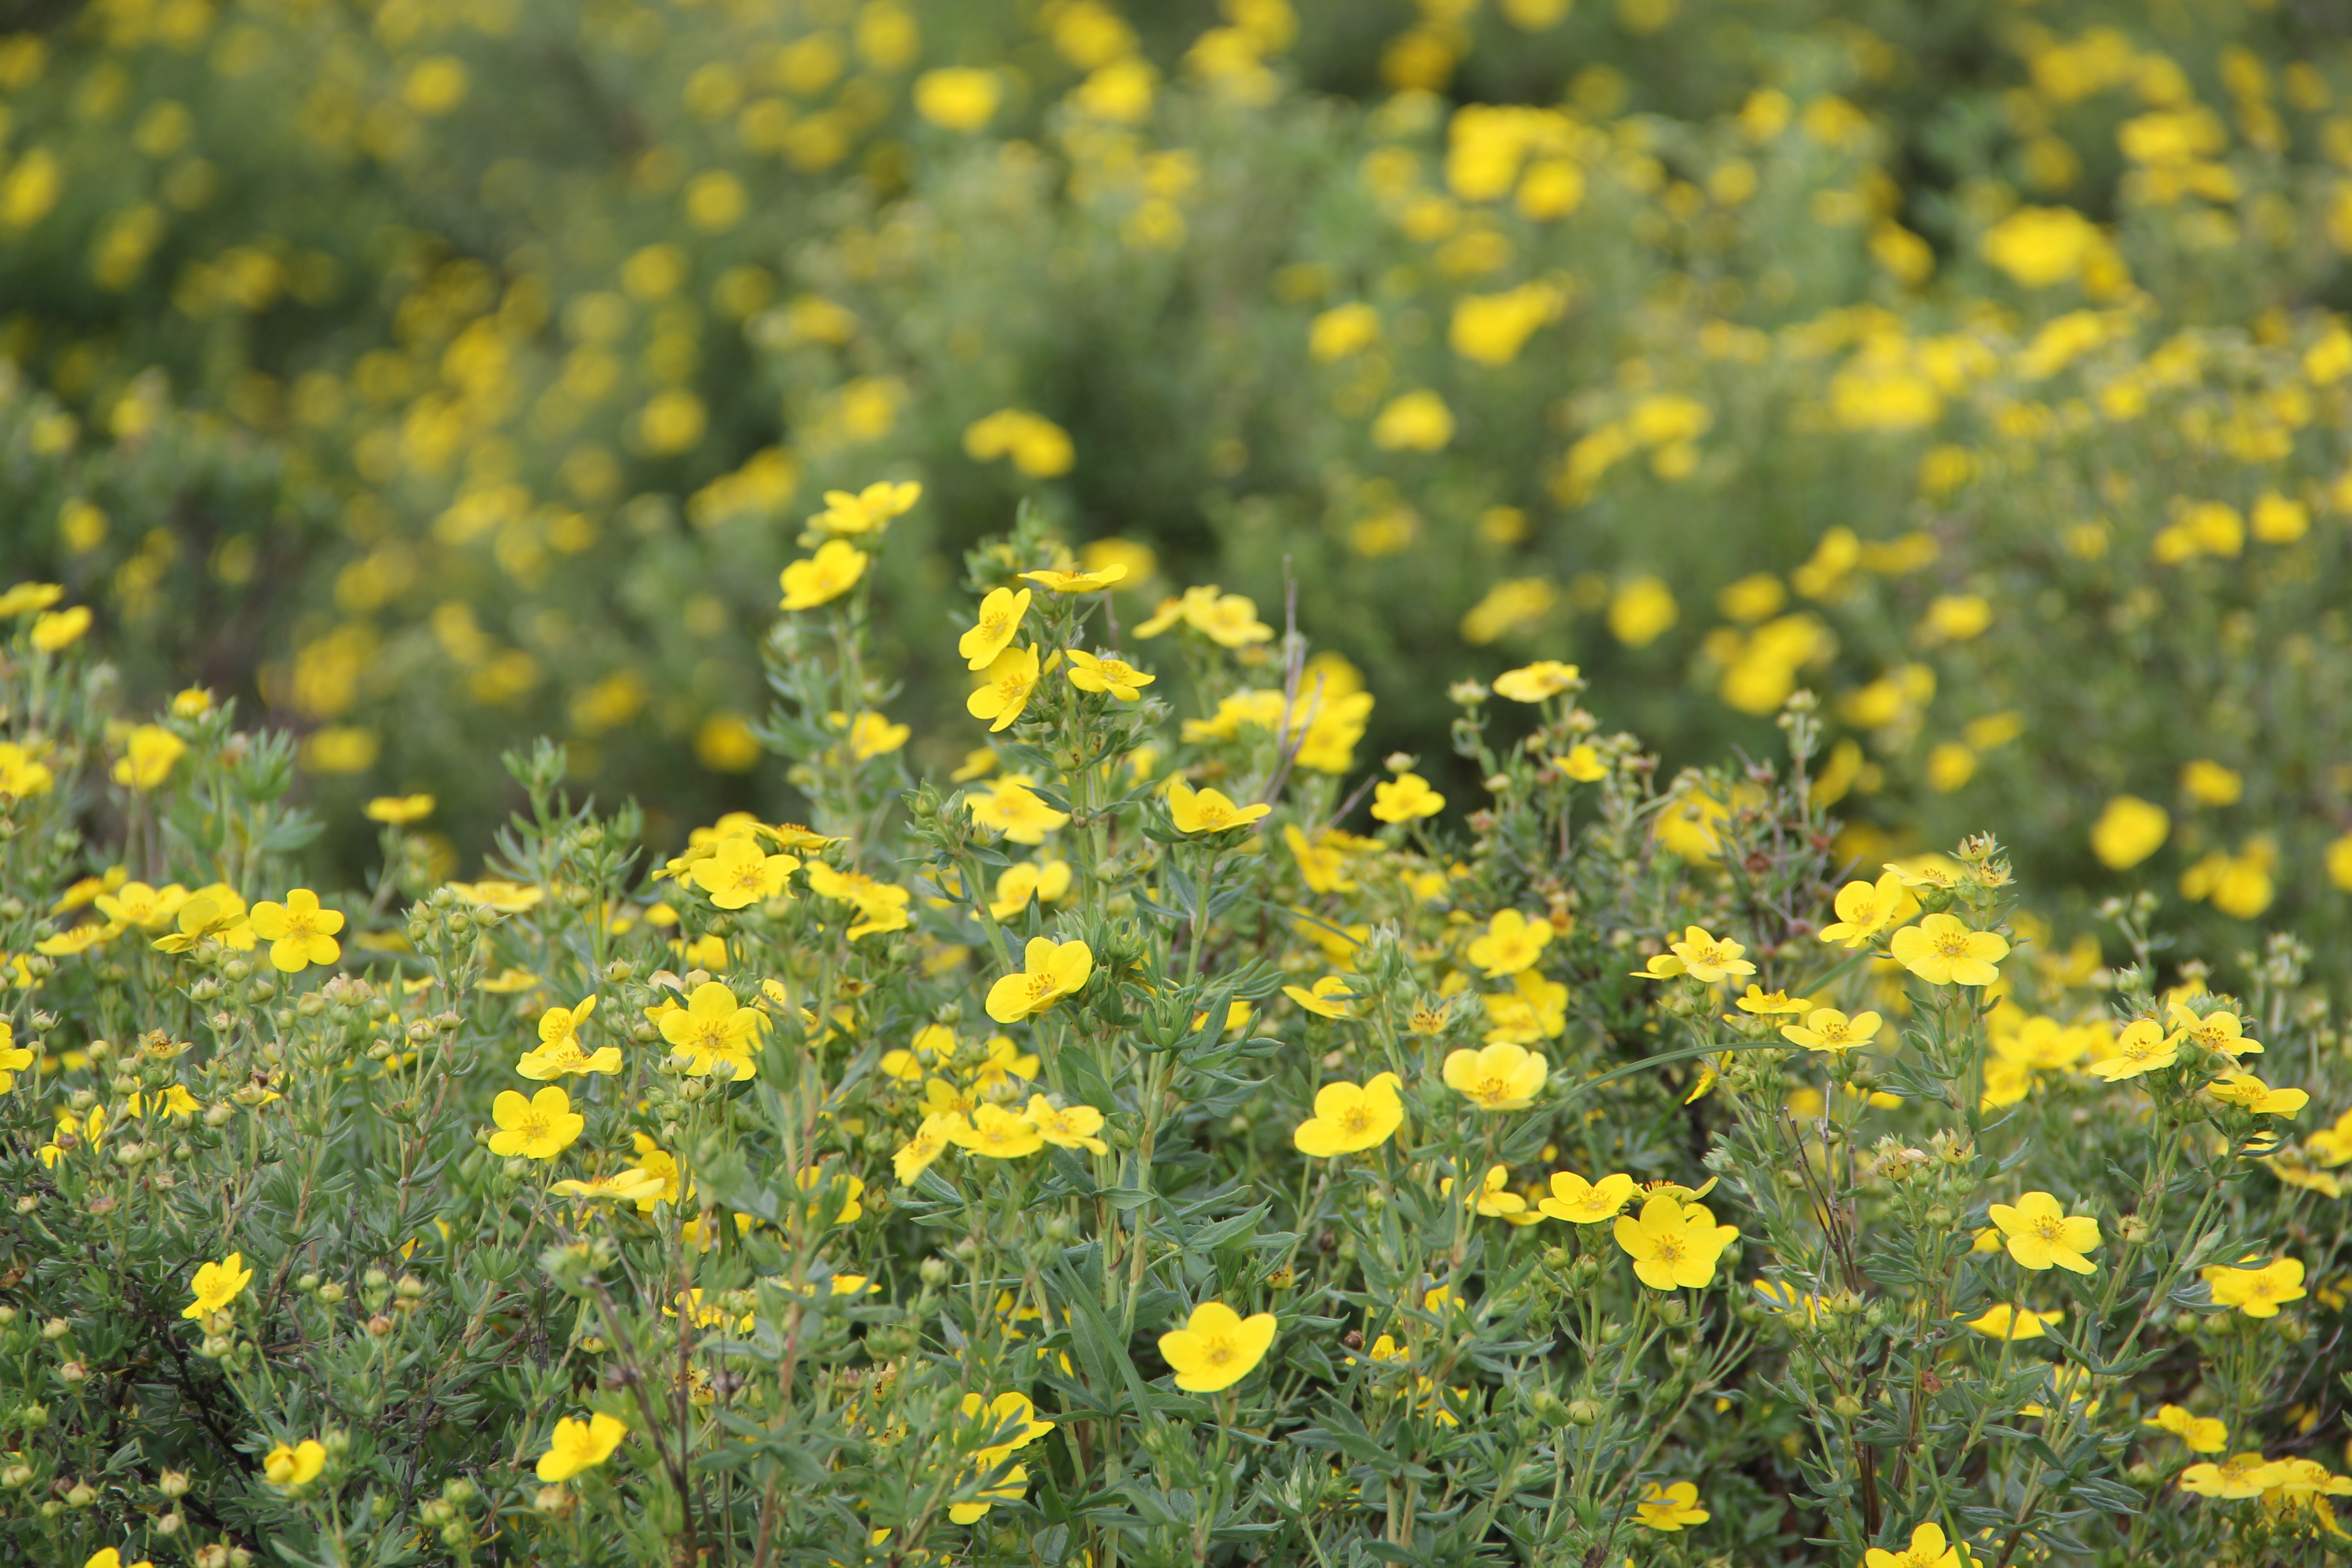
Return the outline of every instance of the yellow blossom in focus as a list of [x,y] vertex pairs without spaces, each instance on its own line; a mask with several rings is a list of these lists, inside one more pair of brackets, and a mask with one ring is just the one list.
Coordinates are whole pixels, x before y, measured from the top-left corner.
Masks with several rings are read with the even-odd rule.
[[1175,1385],[1189,1392],[1212,1393],[1222,1391],[1243,1378],[1263,1360],[1276,1337],[1276,1319],[1269,1312],[1244,1318],[1221,1302],[1206,1301],[1194,1308],[1183,1328],[1162,1334],[1158,1342],[1161,1355],[1175,1373]]

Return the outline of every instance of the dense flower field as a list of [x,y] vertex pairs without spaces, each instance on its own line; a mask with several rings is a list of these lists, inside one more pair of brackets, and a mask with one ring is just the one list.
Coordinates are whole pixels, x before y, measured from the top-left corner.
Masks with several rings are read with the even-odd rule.
[[2327,7],[1997,0],[1530,0],[1114,5],[1107,0],[104,0],[10,16],[0,41],[0,1553],[40,1564],[788,1563],[2275,1564],[2340,1557],[2352,1061],[2339,1021],[2352,888],[2352,38]]

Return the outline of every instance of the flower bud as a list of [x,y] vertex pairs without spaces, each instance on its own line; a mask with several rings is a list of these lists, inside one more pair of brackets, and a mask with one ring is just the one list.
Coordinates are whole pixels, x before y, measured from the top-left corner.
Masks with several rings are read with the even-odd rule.
[[369,1336],[380,1338],[389,1335],[394,1327],[393,1320],[380,1312],[371,1316],[367,1321],[365,1327]]
[[2145,1242],[2153,1232],[2149,1223],[2143,1215],[2133,1214],[2125,1215],[2117,1223],[2116,1231],[2124,1242],[2135,1245]]
[[44,1321],[41,1332],[44,1339],[51,1341],[61,1339],[70,1332],[70,1322],[62,1317],[53,1317]]
[[80,1361],[67,1361],[58,1369],[60,1380],[70,1385],[78,1385],[87,1380],[89,1371]]
[[475,1499],[478,1494],[473,1485],[464,1478],[454,1478],[445,1482],[442,1491],[443,1498],[453,1506],[461,1508]]
[[1839,1394],[1832,1402],[1832,1409],[1838,1415],[1849,1420],[1862,1415],[1865,1408],[1864,1402],[1853,1394]]
[[176,1499],[185,1494],[190,1487],[189,1478],[184,1473],[168,1468],[162,1472],[157,1483],[159,1491],[167,1498]]
[[154,1523],[158,1533],[167,1537],[175,1536],[184,1528],[185,1521],[184,1514],[175,1510],[160,1516]]
[[96,1501],[98,1493],[87,1481],[79,1481],[64,1494],[64,1500],[69,1506],[76,1509],[88,1508]]
[[1567,1406],[1568,1420],[1576,1426],[1589,1427],[1597,1424],[1605,1413],[1601,1404],[1589,1396],[1570,1401]]
[[373,1291],[382,1289],[390,1284],[390,1278],[383,1269],[371,1268],[362,1275],[362,1287]]
[[0,1470],[0,1487],[10,1489],[20,1489],[30,1484],[35,1473],[30,1466],[21,1463],[7,1467],[5,1470]]
[[24,1406],[18,1414],[18,1424],[27,1431],[40,1430],[47,1426],[48,1420],[48,1412],[45,1405],[35,1403]]
[[331,1306],[339,1303],[345,1299],[346,1293],[345,1288],[338,1282],[330,1281],[318,1287],[318,1298],[322,1303]]

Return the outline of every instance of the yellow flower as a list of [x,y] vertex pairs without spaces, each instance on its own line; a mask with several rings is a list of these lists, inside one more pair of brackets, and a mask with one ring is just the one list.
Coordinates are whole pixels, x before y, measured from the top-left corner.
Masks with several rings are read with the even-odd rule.
[[853,904],[863,917],[845,933],[854,942],[870,933],[905,930],[910,922],[906,910],[912,895],[907,889],[881,882],[859,870],[841,871],[821,861],[808,862],[808,879],[812,891],[822,897]]
[[1068,679],[1079,689],[1094,693],[1106,693],[1121,701],[1138,700],[1141,688],[1152,683],[1157,677],[1137,670],[1120,659],[1099,657],[1074,647],[1068,651]]
[[605,1046],[591,1053],[580,1043],[578,1026],[593,1013],[598,998],[591,994],[575,1007],[551,1006],[541,1015],[538,1026],[540,1045],[519,1059],[516,1069],[522,1077],[541,1081],[560,1076],[583,1073],[616,1074],[623,1068],[623,1056],[617,1046]]
[[1867,1548],[1864,1560],[1865,1568],[1964,1568],[1962,1552],[1949,1545],[1943,1531],[1935,1523],[1922,1523],[1913,1530],[1907,1548],[1898,1552],[1878,1548]]
[[1693,1482],[1676,1482],[1663,1487],[1655,1482],[1647,1484],[1635,1506],[1637,1522],[1644,1528],[1663,1532],[1675,1532],[1687,1526],[1706,1522],[1711,1516],[1708,1510],[1696,1506],[1697,1489]]
[[2161,1026],[2152,1019],[2137,1019],[2126,1025],[2116,1039],[2114,1055],[2091,1063],[2087,1071],[2112,1083],[2175,1065],[2180,1036],[2167,1036]]
[[1517,702],[1533,704],[1581,685],[1579,666],[1546,659],[1504,672],[1495,679],[1491,688],[1495,694]]
[[967,1121],[961,1119],[949,1130],[949,1136],[958,1145],[977,1155],[999,1159],[1012,1159],[1035,1152],[1045,1142],[1035,1121],[992,1104],[979,1105]]
[[1181,778],[1171,783],[1166,796],[1171,818],[1178,830],[1188,835],[1221,832],[1247,826],[1266,816],[1272,807],[1263,803],[1243,807],[1216,789],[1195,791]]
[[1380,821],[1400,824],[1434,816],[1444,808],[1445,797],[1433,789],[1420,774],[1408,772],[1391,781],[1383,781],[1376,785],[1371,815]]
[[343,928],[344,917],[340,911],[322,909],[314,891],[299,888],[289,892],[284,905],[266,900],[253,904],[249,919],[254,933],[271,943],[269,957],[274,967],[287,973],[299,973],[312,963],[326,964],[337,962],[341,952],[332,934]]
[[1174,1373],[1175,1386],[1190,1392],[1214,1393],[1229,1387],[1258,1366],[1276,1338],[1276,1320],[1271,1313],[1258,1313],[1245,1319],[1220,1302],[1209,1301],[1194,1308],[1184,1328],[1163,1333],[1158,1342],[1162,1355]]
[[688,1055],[688,1073],[701,1076],[719,1076],[730,1080],[748,1080],[757,1077],[757,1036],[765,1017],[758,1009],[742,1007],[730,987],[715,980],[698,984],[684,1008],[673,1007],[662,1013],[658,1024],[665,1040]]
[[1304,1009],[1318,1016],[1331,1018],[1344,1018],[1352,1016],[1347,1003],[1354,994],[1347,980],[1336,975],[1317,979],[1311,989],[1290,984],[1284,987],[1284,993]]
[[2212,1417],[2200,1417],[2176,1405],[2160,1405],[2156,1415],[2143,1420],[2142,1425],[2159,1428],[2178,1436],[2192,1453],[2220,1453],[2226,1447],[2228,1432],[2225,1423]]
[[577,1140],[584,1126],[584,1117],[572,1110],[568,1093],[559,1087],[542,1088],[528,1100],[519,1091],[504,1090],[493,1101],[492,1117],[499,1131],[488,1140],[489,1152],[501,1157],[520,1156],[540,1160],[552,1159]]
[[966,810],[974,822],[1003,834],[1009,842],[1031,846],[1041,844],[1045,834],[1068,825],[1070,814],[1051,808],[1031,787],[1022,775],[1008,775],[997,781],[992,790],[968,795]]
[[1868,1010],[1850,1017],[1837,1009],[1823,1008],[1812,1011],[1802,1026],[1793,1024],[1781,1026],[1780,1033],[1792,1043],[1837,1054],[1872,1041],[1884,1023],[1879,1014]]
[[1030,1443],[1055,1430],[1057,1423],[1037,1417],[1030,1396],[1016,1391],[998,1394],[992,1401],[977,1393],[966,1393],[960,1404],[960,1415],[977,1433],[1004,1439],[975,1449],[973,1459],[984,1468],[993,1468]]
[[183,1319],[195,1320],[223,1310],[243,1291],[252,1277],[252,1270],[243,1268],[241,1252],[231,1252],[223,1261],[201,1263],[193,1276],[190,1288],[194,1298],[183,1312]]
[[2238,1072],[2207,1087],[2207,1092],[2215,1099],[2259,1114],[2294,1117],[2309,1103],[2308,1092],[2294,1088],[2273,1088],[2254,1074]]
[[2300,1260],[2280,1257],[2258,1268],[2210,1265],[2200,1270],[2216,1305],[2236,1308],[2250,1319],[2275,1317],[2282,1303],[2305,1298],[2305,1266]]
[[0,795],[24,799],[48,793],[54,786],[54,772],[17,742],[0,742]]
[[953,1131],[963,1121],[960,1115],[935,1111],[926,1116],[915,1133],[893,1155],[894,1169],[901,1184],[910,1184],[954,1143]]
[[2332,1169],[2352,1162],[2352,1110],[2347,1110],[2339,1117],[2331,1127],[2315,1133],[2306,1141],[2310,1150],[2322,1164]]
[[28,639],[35,649],[47,653],[58,652],[80,638],[88,630],[92,621],[92,612],[88,605],[76,605],[64,610],[45,612],[37,616]]
[[1015,591],[1000,587],[990,592],[982,602],[975,625],[959,638],[958,652],[973,670],[986,669],[1011,643],[1034,597],[1030,589]]
[[2217,1009],[2201,1017],[2182,1001],[2174,1000],[2168,1010],[2172,1026],[2207,1049],[2234,1057],[2263,1052],[2263,1045],[2243,1034],[2242,1021],[2235,1012]]
[[2009,943],[1997,933],[1973,930],[1951,914],[1927,914],[1918,924],[1895,931],[1889,943],[1892,955],[1914,973],[1934,984],[1991,985],[1999,977],[1995,964],[2008,954]]
[[47,608],[63,597],[65,590],[60,584],[26,581],[14,584],[0,594],[0,619],[11,618]]
[[827,490],[824,496],[827,510],[808,519],[812,529],[838,535],[855,535],[876,531],[912,509],[922,494],[922,485],[913,481],[877,481],[855,493],[842,490]]
[[1995,1340],[2021,1341],[2044,1337],[2046,1325],[2063,1318],[2063,1307],[2036,1311],[1999,1302],[1965,1325],[1970,1329]]
[[1094,960],[1090,949],[1082,940],[1058,943],[1043,936],[1029,939],[1024,952],[1024,972],[1000,977],[992,986],[985,1002],[990,1017],[1001,1024],[1013,1023],[1055,1005],[1063,997],[1083,989],[1091,976]]
[[789,874],[802,865],[798,858],[786,854],[766,854],[755,840],[748,837],[731,837],[721,840],[713,851],[694,861],[689,879],[710,896],[713,906],[724,910],[737,910],[782,894]]
[[1661,1192],[1648,1197],[1637,1216],[1619,1215],[1612,1230],[1618,1246],[1634,1260],[1636,1277],[1653,1289],[1702,1288],[1713,1282],[1717,1258],[1738,1234],[1735,1226],[1716,1225],[1713,1215],[1703,1203],[1685,1204],[1671,1194]]
[[1361,1087],[1343,1081],[1324,1085],[1316,1095],[1313,1115],[1294,1130],[1294,1146],[1311,1157],[1328,1158],[1374,1148],[1387,1141],[1402,1122],[1404,1112],[1400,1092],[1402,1084],[1394,1073],[1381,1072]]
[[604,1413],[593,1413],[585,1423],[567,1418],[558,1420],[550,1438],[550,1448],[537,1459],[535,1473],[541,1481],[551,1483],[563,1482],[585,1469],[604,1464],[630,1430],[623,1421]]
[[2096,1267],[2084,1256],[2103,1243],[2096,1219],[2084,1215],[2067,1215],[2058,1200],[2048,1192],[2037,1191],[2022,1194],[2016,1205],[1990,1204],[1987,1215],[2002,1234],[2009,1255],[2022,1267],[2038,1272],[2056,1266],[2079,1274],[2092,1274]]
[[1019,574],[1021,579],[1034,583],[1056,594],[1081,594],[1099,591],[1124,579],[1129,572],[1124,563],[1111,563],[1095,570],[1076,573],[1057,570],[1039,570]]
[[1067,860],[1054,859],[1043,863],[1025,861],[1013,864],[998,876],[990,905],[991,914],[1001,922],[1022,911],[1033,897],[1041,903],[1050,903],[1065,896],[1070,886],[1073,873]]
[[880,712],[870,710],[859,712],[850,725],[846,742],[853,759],[860,763],[895,752],[904,746],[911,732],[908,725],[892,723]]
[[1040,1094],[1033,1094],[1023,1114],[1045,1142],[1063,1148],[1082,1149],[1096,1154],[1108,1153],[1108,1145],[1097,1135],[1106,1121],[1102,1110],[1084,1104],[1057,1108]]
[[1528,1106],[1548,1079],[1549,1068],[1545,1055],[1506,1041],[1475,1049],[1459,1049],[1448,1055],[1443,1067],[1444,1080],[1483,1111],[1517,1110]]
[[113,764],[110,775],[115,783],[142,791],[152,790],[163,783],[179,757],[186,752],[186,744],[180,737],[158,725],[149,723],[136,726],[127,738],[125,755]]
[[2142,862],[2161,847],[2169,834],[2169,814],[2161,806],[2137,796],[2120,795],[2108,800],[2089,833],[2094,855],[2109,869],[2123,870]]
[[326,1454],[322,1445],[314,1439],[306,1439],[293,1448],[280,1443],[266,1456],[263,1462],[265,1477],[271,1485],[282,1490],[294,1491],[314,1480],[323,1468]]
[[863,576],[868,563],[869,555],[838,538],[825,541],[812,557],[789,563],[781,573],[781,584],[785,595],[779,606],[790,612],[809,609],[826,604],[850,591]]
[[2258,1450],[2241,1453],[2221,1461],[2194,1464],[2182,1472],[2179,1483],[2180,1489],[2219,1500],[2256,1498],[2278,1481],[2281,1468],[2277,1463],[2266,1461]]
[[[1698,925],[1687,926],[1683,941],[1669,943],[1672,952],[1682,966],[1681,972],[1704,984],[1716,984],[1728,978],[1743,977],[1756,973],[1755,965],[1743,958],[1744,944],[1727,939],[1718,941]],[[1650,965],[1654,974],[1659,968],[1654,958]]]
[[980,68],[946,67],[924,72],[914,82],[913,101],[920,117],[947,130],[966,132],[976,132],[986,125],[997,110],[1003,86],[994,73]]
[[1735,1005],[1741,1012],[1760,1016],[1779,1016],[1803,1013],[1811,1007],[1810,1002],[1804,998],[1791,998],[1780,988],[1768,994],[1751,981],[1742,995],[1735,1000]]
[[853,1223],[865,1214],[860,1200],[865,1190],[864,1181],[856,1175],[825,1172],[814,1166],[803,1169],[794,1180],[801,1192],[813,1192],[824,1185],[828,1196],[836,1192],[843,1196],[843,1205],[829,1223],[843,1225]]
[[969,695],[966,705],[971,716],[991,721],[990,731],[1002,731],[1022,715],[1039,679],[1040,667],[1036,650],[1030,647],[1006,648],[986,667],[986,682]]
[[663,1178],[650,1173],[640,1168],[632,1167],[619,1171],[608,1177],[586,1180],[568,1179],[554,1183],[551,1188],[554,1192],[583,1199],[611,1199],[637,1202],[644,1207],[664,1194],[667,1184]]
[[421,820],[430,816],[436,808],[436,799],[432,795],[420,793],[401,796],[383,796],[369,800],[362,811],[368,819],[392,826],[400,826]]
[[1553,756],[1552,761],[1561,773],[1570,779],[1581,783],[1596,782],[1608,776],[1611,770],[1609,764],[1592,745],[1579,743],[1570,747],[1567,752]]
[[1517,974],[1533,965],[1555,932],[1548,919],[1529,920],[1517,910],[1503,910],[1493,917],[1486,932],[1470,942],[1465,955],[1470,963],[1478,966],[1489,979]]
[[128,1564],[123,1563],[119,1548],[106,1547],[90,1555],[85,1562],[82,1568],[152,1568],[152,1561],[145,1559]]
[[125,883],[112,893],[100,893],[92,901],[95,908],[112,921],[145,930],[155,930],[174,916],[189,896],[184,889],[173,882],[159,889],[136,881]]
[[1589,1182],[1578,1173],[1560,1172],[1549,1177],[1550,1194],[1539,1200],[1538,1207],[1545,1215],[1569,1223],[1585,1226],[1616,1218],[1635,1190],[1634,1178],[1621,1172],[1603,1176],[1597,1182]]
[[1877,932],[1909,918],[1918,906],[1899,873],[1889,870],[1874,882],[1853,881],[1841,889],[1833,903],[1839,921],[1822,929],[1820,939],[1825,942],[1843,942],[1850,950],[1861,948]]

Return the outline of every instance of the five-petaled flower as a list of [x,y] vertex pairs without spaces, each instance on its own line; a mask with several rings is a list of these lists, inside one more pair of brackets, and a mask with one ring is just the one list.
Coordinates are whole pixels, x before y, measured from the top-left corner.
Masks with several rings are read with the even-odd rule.
[[1266,816],[1272,808],[1264,803],[1243,806],[1214,788],[1195,791],[1181,778],[1170,783],[1166,797],[1171,819],[1178,831],[1189,835],[1216,833],[1251,825]]
[[1959,1550],[1951,1546],[1941,1527],[1932,1522],[1918,1525],[1912,1531],[1907,1547],[1898,1552],[1874,1547],[1865,1550],[1864,1568],[1962,1568],[1963,1557]]
[[1866,1011],[1850,1016],[1838,1009],[1822,1008],[1811,1011],[1803,1025],[1783,1025],[1780,1031],[1784,1037],[1801,1046],[1837,1054],[1872,1041],[1884,1023],[1877,1012]]
[[269,956],[273,966],[283,973],[297,973],[312,964],[330,964],[338,961],[341,950],[332,935],[343,928],[344,917],[341,911],[321,908],[316,893],[299,887],[289,891],[283,904],[265,900],[253,904],[248,920],[256,935],[270,942]]
[[299,1489],[316,1479],[323,1468],[327,1456],[323,1447],[317,1439],[306,1439],[295,1446],[277,1445],[263,1459],[264,1477],[273,1487],[289,1491]]
[[869,560],[867,553],[837,538],[825,541],[812,557],[792,563],[782,569],[781,582],[784,595],[779,607],[791,612],[818,607],[848,592],[863,576]]
[[1717,1225],[1711,1211],[1701,1202],[1685,1203],[1671,1194],[1660,1192],[1646,1199],[1638,1215],[1620,1215],[1614,1221],[1613,1235],[1618,1246],[1633,1259],[1637,1279],[1653,1289],[1702,1288],[1712,1283],[1719,1254],[1738,1236],[1736,1226]]
[[241,1252],[231,1252],[222,1262],[204,1262],[196,1269],[189,1285],[194,1298],[183,1312],[183,1319],[195,1320],[224,1310],[243,1291],[252,1277],[252,1270],[243,1268]]
[[736,910],[781,895],[791,872],[800,868],[800,858],[786,853],[768,854],[757,841],[747,836],[731,836],[720,841],[712,852],[693,861],[690,875],[693,883],[709,895],[711,903],[720,910]]
[[1184,1328],[1161,1334],[1159,1343],[1161,1353],[1175,1374],[1175,1386],[1190,1392],[1213,1393],[1227,1388],[1255,1368],[1265,1355],[1276,1334],[1276,1319],[1268,1312],[1244,1318],[1222,1302],[1206,1301],[1194,1308]]
[[2298,1259],[2278,1256],[2255,1268],[2250,1261],[2235,1266],[2212,1264],[2200,1270],[2216,1305],[2235,1308],[2251,1319],[2275,1317],[2282,1303],[2305,1298],[2305,1265]]
[[1026,587],[1017,592],[1001,587],[991,591],[982,601],[974,626],[959,637],[958,650],[972,670],[985,669],[1004,651],[1018,630],[1034,595]]
[[1494,915],[1486,930],[1469,943],[1465,956],[1476,966],[1490,979],[1516,974],[1534,964],[1555,931],[1548,918],[1529,919],[1515,909],[1506,909]]
[[1501,1042],[1476,1049],[1463,1048],[1450,1053],[1443,1065],[1444,1082],[1462,1094],[1482,1111],[1517,1110],[1530,1105],[1549,1074],[1546,1056],[1514,1043]]
[[1141,688],[1154,682],[1156,676],[1140,671],[1116,658],[1103,658],[1074,647],[1067,652],[1069,680],[1080,690],[1099,694],[1106,693],[1121,701],[1138,700]]
[[2010,1255],[2021,1266],[2039,1272],[2055,1266],[2080,1274],[2090,1274],[2096,1268],[2084,1255],[2101,1246],[2102,1239],[2097,1221],[2089,1215],[2067,1215],[2059,1201],[2049,1192],[2036,1191],[2022,1194],[2016,1205],[1991,1204],[1987,1214],[2001,1234]]
[[1588,1182],[1582,1175],[1560,1171],[1549,1177],[1549,1194],[1541,1198],[1537,1205],[1542,1214],[1561,1221],[1581,1225],[1595,1224],[1616,1217],[1632,1196],[1636,1184],[1632,1175],[1621,1173],[1607,1174],[1596,1182]]
[[539,1479],[550,1483],[566,1481],[583,1470],[604,1464],[628,1433],[629,1427],[618,1418],[600,1412],[592,1414],[587,1421],[560,1418],[551,1435],[549,1449],[539,1458],[534,1469]]
[[559,1087],[542,1088],[528,1100],[515,1090],[500,1091],[492,1103],[492,1118],[499,1129],[487,1144],[491,1153],[503,1157],[520,1156],[539,1160],[552,1159],[577,1140],[584,1127],[584,1116],[572,1110],[567,1091]]
[[1842,942],[1851,950],[1864,946],[1877,933],[1909,918],[1919,907],[1900,873],[1889,870],[1874,882],[1858,881],[1849,882],[1837,892],[1833,906],[1839,920],[1822,928],[1819,934],[1822,942]]
[[1286,995],[1309,1013],[1330,1018],[1343,1018],[1351,1016],[1348,1004],[1355,994],[1347,978],[1332,975],[1318,979],[1310,988],[1286,984],[1283,989]]
[[1663,1532],[1675,1532],[1690,1525],[1706,1522],[1712,1517],[1708,1510],[1697,1506],[1697,1489],[1694,1482],[1679,1481],[1665,1485],[1648,1483],[1635,1504],[1636,1521],[1644,1528]]
[[986,1011],[996,1023],[1010,1024],[1052,1007],[1063,998],[1085,987],[1093,972],[1093,952],[1083,940],[1059,942],[1043,936],[1030,939],[1024,952],[1024,971],[1000,977],[992,986],[986,999]]
[[1001,731],[1013,723],[1026,708],[1040,677],[1040,661],[1034,647],[1007,647],[986,667],[984,682],[968,696],[966,709],[974,717],[990,721],[991,732]]
[[[1689,978],[1711,984],[1756,973],[1755,964],[1744,959],[1745,945],[1728,939],[1717,939],[1700,926],[1688,926],[1682,940],[1670,942],[1671,953]],[[1663,967],[1655,958],[1650,965],[1653,974],[1659,974]]]
[[1376,785],[1370,814],[1379,820],[1392,824],[1402,824],[1437,815],[1445,805],[1445,796],[1433,789],[1421,775],[1408,771],[1392,781],[1383,781]]
[[1999,933],[1974,930],[1948,912],[1926,915],[1917,925],[1897,930],[1890,940],[1891,955],[1913,973],[1933,984],[1990,985],[2000,977],[1995,965],[2009,953],[2009,943]]
[[1580,667],[1548,658],[1502,673],[1491,684],[1495,694],[1519,703],[1536,703],[1581,685]]
[[1402,1122],[1404,1113],[1400,1081],[1394,1073],[1381,1072],[1362,1086],[1342,1081],[1324,1085],[1316,1095],[1313,1116],[1294,1129],[1294,1146],[1311,1157],[1328,1158],[1374,1148],[1387,1141]]
[[727,984],[709,980],[697,986],[685,1008],[671,1006],[661,1013],[658,1026],[665,1040],[688,1055],[687,1072],[745,1081],[758,1076],[758,1035],[765,1017],[758,1009],[743,1007]]

